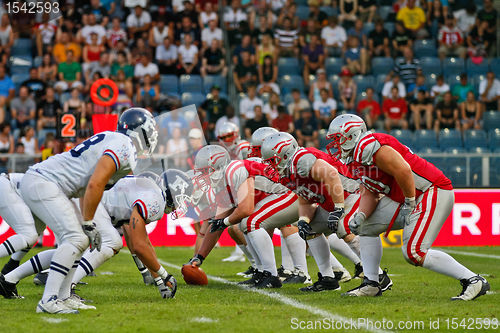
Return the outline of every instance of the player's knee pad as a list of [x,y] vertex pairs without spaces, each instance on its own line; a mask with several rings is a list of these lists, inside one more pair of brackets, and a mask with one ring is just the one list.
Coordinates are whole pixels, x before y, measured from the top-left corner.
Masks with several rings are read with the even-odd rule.
[[114,253],[116,254],[120,251],[123,246],[123,242],[121,237],[117,234],[108,241],[106,245],[113,249]]
[[64,238],[63,242],[68,242],[75,246],[78,250],[82,252],[86,250],[89,247],[90,243],[89,237],[82,233],[83,234],[74,234],[68,237]]

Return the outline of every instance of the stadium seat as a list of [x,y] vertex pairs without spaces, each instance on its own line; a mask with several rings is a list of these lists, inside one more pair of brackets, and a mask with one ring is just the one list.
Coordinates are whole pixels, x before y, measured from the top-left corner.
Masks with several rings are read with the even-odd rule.
[[372,60],[372,69],[373,75],[386,74],[386,75],[392,70],[394,66],[394,62],[392,58],[386,57],[374,57]]
[[11,53],[12,56],[30,56],[31,58],[32,44],[32,40],[28,38],[19,38],[14,41],[14,45],[12,46]]
[[296,58],[279,58],[278,61],[278,72],[279,76],[290,75],[301,75],[301,70],[298,59]]
[[472,59],[468,59],[466,63],[467,73],[470,77],[472,77],[476,75],[484,75],[488,72],[489,68],[488,62],[485,58],[481,64],[475,64],[470,60]]
[[384,27],[387,31],[389,35],[389,36],[393,36],[392,35],[395,29],[395,24],[392,22],[385,22],[383,26],[384,26]]
[[425,78],[425,84],[428,86],[426,87],[431,87],[435,85],[437,80],[437,75],[433,73],[432,74],[426,75]]
[[500,73],[500,58],[492,58],[490,62],[490,70],[497,74]]
[[201,93],[203,88],[201,76],[197,75],[181,75],[180,78],[180,91],[181,93],[188,92],[197,93]]
[[221,92],[227,92],[227,86],[226,79],[224,76],[220,75],[208,75],[203,78],[204,93],[210,93],[211,88],[215,85],[219,86],[221,88]]
[[42,129],[37,131],[37,136],[39,143],[39,145],[43,145],[45,141],[46,136],[48,133],[52,133],[52,134],[56,135],[56,130],[54,129]]
[[437,148],[438,147],[438,143],[435,132],[431,130],[416,130],[415,133],[415,142],[421,147]]
[[329,142],[330,144],[330,140],[326,139],[326,136],[327,132],[325,129],[321,129],[318,134],[319,136],[319,149],[325,151],[326,151],[326,147]]
[[459,58],[455,58],[451,57],[453,58],[445,58],[442,65],[443,69],[443,74],[446,76],[455,75],[459,75],[464,72],[465,72],[465,64],[463,59]]
[[422,71],[425,76],[432,74],[434,74],[438,75],[442,73],[441,61],[436,57],[424,57],[419,60],[419,61]]
[[434,40],[429,40],[423,39],[425,40],[416,40],[414,44],[414,53],[416,58],[429,57],[436,57],[437,55],[437,49],[436,44]]
[[460,84],[460,75],[451,75],[445,78],[445,82],[450,86],[450,89],[453,89],[454,86]]
[[486,132],[482,130],[468,130],[464,132],[464,144],[465,148],[470,149],[477,147],[486,148],[488,147],[488,141]]
[[489,131],[488,136],[488,143],[491,150],[496,150],[494,149],[500,148],[500,128],[496,128]]
[[20,87],[23,82],[29,79],[29,73],[17,73],[12,75],[11,79],[15,86],[16,91],[18,91]]
[[308,0],[298,0],[294,2],[298,5],[296,6],[308,6]]
[[338,11],[337,9],[330,6],[321,6],[320,9],[322,11],[329,17],[331,16],[338,15]]
[[200,93],[196,93],[184,92],[181,97],[182,105],[185,106],[189,105],[194,104],[198,107],[202,104],[205,99],[204,95]]
[[377,94],[381,94],[387,75],[385,74],[380,74],[375,76],[375,90]]
[[344,64],[344,62],[342,58],[338,58],[330,57],[325,59],[325,68],[328,76],[329,75],[338,75],[341,71],[341,69]]
[[162,75],[161,74],[159,86],[160,84],[160,92],[165,94],[174,93],[178,93],[179,89],[178,84],[178,79],[176,75]]
[[33,67],[37,67],[37,68],[41,66],[43,59],[43,57],[39,56],[38,56],[34,58],[33,63]]
[[307,5],[303,6],[304,5],[300,5],[298,6],[297,7],[296,14],[299,18],[301,20],[307,20],[309,15],[309,8]]
[[26,66],[22,66],[14,65],[16,66],[11,66],[10,71],[11,75],[19,74],[23,75],[24,74],[29,74],[30,67]]
[[291,93],[292,89],[297,89],[302,92],[305,92],[303,79],[301,76],[297,75],[285,75],[279,79],[279,83],[283,94]]
[[367,23],[364,23],[363,29],[363,33],[367,35],[368,36],[371,31],[374,30],[374,23],[370,22],[365,22]]
[[[378,14],[384,21],[388,18],[389,14],[393,12],[393,10],[392,6],[379,6],[377,12],[378,10]],[[390,35],[392,35],[391,33]]]
[[488,131],[494,129],[500,129],[500,112],[498,111],[486,111],[483,115],[483,126],[486,131]]
[[449,148],[463,148],[462,138],[461,135],[460,131],[453,129],[444,129],[440,131],[439,136],[439,143],[441,150],[445,150]]
[[374,87],[375,85],[375,80],[373,76],[369,75],[354,75],[353,79],[357,86],[357,89],[358,93],[364,92],[369,87]]
[[441,150],[438,148],[427,147],[423,146],[424,147],[420,147],[419,151],[418,149],[418,154],[424,154],[422,155],[428,154],[441,153]]
[[498,158],[490,158],[490,183],[490,187],[500,187],[500,170],[498,169],[498,165],[500,165],[500,158],[496,157]]
[[62,105],[71,98],[71,94],[68,92],[64,92],[60,95],[59,100],[59,101],[61,104]]
[[464,187],[467,185],[466,180],[466,171],[465,167],[461,166],[454,165],[447,168],[445,174],[451,181],[453,186],[456,187]]
[[392,130],[390,134],[403,144],[411,148],[414,146],[414,136],[412,131],[408,130],[402,130],[398,129],[396,130]]
[[338,75],[330,75],[328,78],[328,79],[332,86],[334,97],[337,101],[337,104],[339,101],[339,92],[338,85],[340,78]]

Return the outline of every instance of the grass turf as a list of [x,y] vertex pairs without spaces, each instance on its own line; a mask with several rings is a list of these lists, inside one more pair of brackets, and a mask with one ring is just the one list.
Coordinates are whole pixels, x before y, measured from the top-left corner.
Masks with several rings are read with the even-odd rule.
[[[208,286],[202,287],[185,285],[179,270],[166,267],[178,280],[179,286],[175,299],[165,300],[160,298],[156,287],[144,285],[130,255],[123,251],[97,270],[97,277],[88,277],[83,280],[89,285],[79,287],[81,296],[93,300],[97,310],[82,311],[80,315],[59,315],[35,314],[35,307],[44,289],[34,285],[31,277],[19,282],[18,291],[26,299],[12,300],[0,299],[0,312],[2,316],[2,331],[9,332],[162,332],[273,332],[290,331],[300,324],[304,327],[322,319],[322,315],[313,313],[284,304],[279,299],[252,292],[218,281],[210,280]],[[453,254],[453,256],[476,272],[485,274],[491,285],[491,293],[472,302],[453,302],[448,299],[461,292],[461,286],[453,279],[411,266],[405,262],[399,248],[384,249],[382,267],[388,267],[395,286],[378,298],[341,298],[340,293],[359,285],[360,279],[342,284],[342,291],[307,294],[299,291],[299,285],[285,285],[282,289],[272,291],[305,305],[353,320],[356,324],[359,318],[368,318],[374,327],[390,328],[388,321],[392,322],[392,330],[405,331],[397,328],[400,320],[406,325],[412,325],[412,331],[419,332],[465,331],[480,324],[475,318],[500,318],[500,260],[496,258],[484,258]],[[222,263],[221,259],[230,254],[231,248],[216,248],[202,266],[208,274],[232,281],[242,281],[235,273],[247,269],[248,263]],[[188,261],[192,253],[191,248],[157,248],[158,257],[163,261],[179,266]],[[452,248],[455,250],[485,254],[498,254],[498,248]],[[308,258],[310,273],[315,281],[317,270],[313,258]],[[338,258],[352,274],[354,265],[343,258]],[[439,320],[439,329],[430,329],[429,319]],[[277,261],[281,262],[278,248],[276,252]],[[0,262],[2,266],[7,261],[4,257]],[[323,321],[323,326],[316,327],[329,328]],[[415,327],[423,322],[424,327]],[[386,320],[385,327],[381,321]],[[452,325],[455,321],[456,329]]]

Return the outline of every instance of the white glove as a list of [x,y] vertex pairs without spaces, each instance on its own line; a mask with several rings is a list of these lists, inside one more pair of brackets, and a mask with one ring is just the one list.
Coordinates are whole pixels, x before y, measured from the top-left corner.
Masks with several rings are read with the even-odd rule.
[[409,215],[412,213],[416,206],[416,204],[415,197],[406,197],[405,200],[404,204],[401,206],[400,211],[397,218],[398,220],[403,219],[406,226],[407,223],[408,224]]
[[365,221],[366,217],[366,215],[362,212],[357,212],[354,216],[348,223],[350,231],[354,234],[357,235],[359,234],[359,228],[361,224]]
[[99,232],[98,232],[96,228],[96,224],[91,220],[92,221],[85,221],[82,225],[83,230],[85,234],[89,237],[91,248],[91,252],[95,250],[96,248],[99,252],[100,251],[102,242],[101,236]]
[[154,279],[156,285],[160,293],[162,298],[166,299],[167,298],[173,298],[175,295],[177,288],[177,282],[175,278],[171,275],[166,275],[168,276],[164,279],[160,276]]

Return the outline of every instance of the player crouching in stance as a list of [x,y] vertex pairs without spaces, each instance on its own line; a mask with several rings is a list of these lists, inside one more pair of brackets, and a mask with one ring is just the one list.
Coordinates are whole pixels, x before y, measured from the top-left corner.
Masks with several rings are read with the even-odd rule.
[[[71,282],[79,259],[90,243],[93,249],[100,250],[101,238],[93,219],[106,185],[111,181],[115,182],[128,174],[135,168],[137,155],[150,155],[156,147],[158,134],[155,120],[147,110],[132,107],[120,116],[117,132],[103,132],[93,136],[70,151],[59,154],[31,167],[21,181],[20,192],[23,199],[32,212],[42,220],[57,236],[60,242],[53,256],[44,293],[37,307],[37,312],[58,313],[79,313],[76,309],[66,306],[63,301],[70,297]],[[70,199],[76,197],[83,198],[82,214],[78,211]]]
[[484,278],[466,268],[449,255],[431,247],[441,228],[451,211],[454,203],[454,195],[451,182],[441,171],[432,164],[416,155],[392,136],[385,134],[368,132],[364,120],[354,115],[341,115],[334,119],[329,127],[327,138],[333,140],[332,146],[337,148],[343,159],[353,170],[353,174],[361,181],[361,200],[358,213],[349,221],[350,230],[361,236],[360,246],[365,278],[360,286],[346,293],[347,296],[381,296],[381,289],[377,279],[377,270],[382,254],[382,247],[379,233],[393,229],[403,229],[403,255],[409,263],[458,279],[463,287],[462,293],[451,300],[472,300],[486,293],[491,288]]

